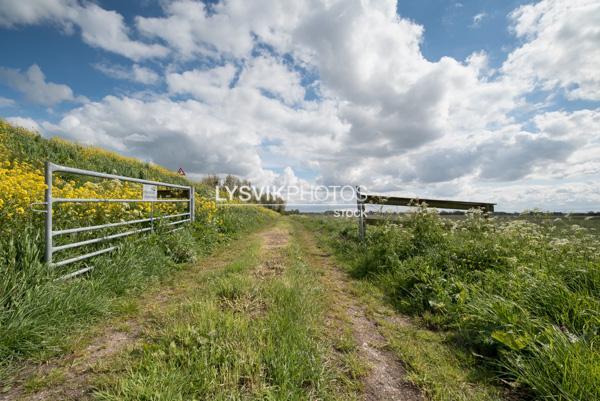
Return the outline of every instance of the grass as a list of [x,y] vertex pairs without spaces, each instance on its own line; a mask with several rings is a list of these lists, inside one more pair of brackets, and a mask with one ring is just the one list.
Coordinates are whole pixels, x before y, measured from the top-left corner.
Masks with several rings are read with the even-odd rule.
[[[453,342],[452,336],[445,332],[428,329],[419,318],[398,317],[397,312],[393,309],[381,288],[369,280],[351,281],[351,293],[365,306],[365,310],[370,319],[374,320],[387,341],[390,348],[404,364],[407,369],[408,379],[417,385],[431,401],[503,401],[503,390],[490,380],[492,375],[489,369],[481,369],[480,365],[474,363],[474,357],[468,350],[458,347]],[[344,252],[336,243],[344,240],[340,232],[348,233],[356,227],[343,220],[306,218],[299,217],[298,221],[309,231],[315,234],[323,246],[333,252],[340,265],[350,274],[355,262],[356,255]],[[359,377],[365,373],[365,366],[358,360],[359,364],[357,372]]]
[[[14,366],[24,359],[42,360],[65,351],[69,344],[70,334],[109,316],[127,311],[128,305],[124,300],[163,279],[186,264],[211,251],[219,244],[241,233],[255,229],[273,218],[272,214],[258,208],[246,208],[242,210],[219,210],[220,225],[202,224],[203,219],[189,229],[168,235],[149,235],[142,240],[125,241],[119,251],[93,260],[94,272],[82,278],[65,282],[54,281],[64,270],[50,269],[42,263],[43,243],[41,216],[29,213],[18,220],[2,215],[2,235],[0,239],[0,340],[0,378],[6,377]],[[165,169],[98,149],[84,147],[60,140],[47,140],[25,130],[13,127],[0,120],[0,137],[2,141],[3,157],[40,167],[46,159],[67,165],[137,177],[184,183],[186,180]]]
[[23,359],[44,360],[51,356],[65,352],[71,344],[73,335],[103,319],[130,311],[134,306],[128,300],[149,287],[158,285],[172,274],[198,258],[208,254],[223,243],[257,229],[272,221],[272,215],[248,209],[229,212],[225,217],[230,227],[226,234],[207,230],[199,224],[166,236],[150,235],[142,241],[131,241],[111,255],[94,259],[95,270],[87,276],[67,281],[56,281],[52,280],[61,272],[48,270],[39,260],[36,254],[19,247],[27,247],[32,241],[15,242],[13,253],[15,257],[14,268],[4,272],[2,283],[2,308],[0,314],[0,376],[6,377],[14,366]]
[[[434,400],[497,400],[513,387],[538,399],[561,401],[600,399],[600,348],[597,340],[600,327],[600,248],[597,220],[552,220],[533,215],[522,221],[488,220],[474,214],[450,222],[429,210],[421,209],[410,217],[369,230],[365,243],[358,242],[355,225],[338,219],[304,220],[339,255],[358,282],[356,293],[369,307],[372,318],[378,321],[392,348],[407,365],[411,378]],[[324,293],[322,272],[311,269],[299,244],[294,241],[284,252],[286,270],[265,277],[255,274],[261,259],[258,242],[250,242],[226,269],[193,277],[194,283],[180,282],[178,304],[166,313],[158,313],[142,345],[120,361],[98,385],[98,398],[109,399],[350,399],[360,392],[360,379],[366,372],[341,311],[325,306],[336,301]],[[272,222],[275,216],[260,208],[235,208],[220,210],[216,224],[197,224],[170,236],[148,235],[143,241],[129,240],[116,253],[94,259],[95,271],[72,281],[53,281],[62,272],[50,270],[42,262],[41,217],[22,210],[16,214],[3,208],[0,244],[0,381],[4,382],[24,360],[41,361],[74,347],[73,339],[107,318],[137,312],[136,297],[149,288],[165,284],[178,272],[232,239]],[[48,140],[0,121],[1,157],[40,167],[46,158],[61,164],[143,178],[183,183],[188,181],[165,169],[94,148],[83,147],[60,140]],[[30,379],[25,386],[31,391],[65,380],[59,369],[44,377]],[[390,323],[389,307],[413,317],[412,324]]]
[[371,317],[377,321],[391,348],[398,357],[407,366],[410,380],[421,388],[430,399],[436,401],[503,401],[505,391],[493,381],[493,371],[477,363],[475,356],[455,342],[450,332],[432,330],[425,327],[419,319],[393,319],[395,312],[386,306],[385,296],[377,286],[367,281],[356,282],[356,294],[368,307]]
[[[577,226],[567,227],[523,221],[501,221],[487,220],[475,215],[453,222],[439,218],[434,212],[423,209],[399,223],[369,228],[365,244],[356,239],[356,224],[335,219],[313,220],[308,224],[322,234],[345,262],[355,277],[378,289],[386,303],[399,311],[412,316],[423,325],[422,331],[400,327],[391,328],[389,334],[397,351],[410,365],[416,381],[428,388],[435,399],[460,399],[458,395],[444,398],[453,379],[452,365],[483,371],[493,371],[498,383],[510,383],[511,387],[540,399],[568,401],[600,399],[598,361],[600,357],[597,339],[600,323],[600,245],[595,231]],[[490,377],[471,374],[458,381],[485,384]]]
[[291,220],[295,238],[307,262],[319,277],[324,293],[325,301],[327,308],[324,318],[325,327],[322,335],[322,339],[327,339],[329,343],[328,348],[333,350],[329,363],[342,373],[336,379],[336,385],[344,395],[343,399],[349,400],[360,399],[365,395],[364,380],[369,373],[372,367],[360,352],[359,345],[355,337],[355,329],[348,310],[353,307],[350,300],[351,294],[345,294],[345,284],[340,282],[329,266],[317,255],[320,251],[314,242],[313,234],[302,224],[295,219]]
[[265,268],[261,263],[271,257],[260,251],[258,242],[251,242],[245,250],[238,250],[239,256],[223,270],[195,278],[194,291],[172,310],[157,317],[148,332],[144,343],[125,356],[98,382],[97,398],[104,400],[188,400],[197,399],[226,400],[261,399],[268,400],[349,399],[341,389],[344,375],[328,359],[328,339],[323,334],[323,317],[326,309],[325,298],[318,274],[307,264],[297,243],[293,240],[286,248],[276,250],[285,267],[280,273],[262,274],[257,270]]
[[[258,207],[216,210],[198,205],[197,222],[186,229],[172,234],[154,234],[123,241],[118,251],[95,258],[90,262],[95,268],[92,273],[69,281],[54,281],[61,275],[81,267],[85,262],[69,266],[69,271],[61,268],[51,269],[42,262],[44,246],[43,230],[43,215],[33,213],[28,209],[31,199],[42,199],[42,190],[35,184],[36,193],[15,185],[12,193],[0,195],[0,323],[0,382],[4,382],[24,360],[41,361],[68,350],[76,336],[99,321],[115,315],[129,313],[136,307],[132,298],[146,289],[162,283],[178,271],[231,239],[260,228],[274,219],[274,213]],[[0,119],[0,163],[6,171],[22,171],[24,177],[41,179],[41,172],[21,167],[26,165],[39,170],[46,160],[70,166],[122,175],[191,185],[186,179],[161,167],[97,148],[81,146],[61,139],[45,139],[34,133],[12,126]],[[81,216],[69,215],[67,219],[70,227]],[[90,225],[99,223],[91,220],[78,220],[79,225]],[[71,254],[67,251],[60,256],[67,258]],[[201,192],[206,189],[200,186],[196,189]]]
[[189,181],[173,172],[154,164],[143,162],[134,158],[129,158],[100,148],[81,145],[58,138],[46,139],[35,133],[19,127],[15,127],[0,118],[0,142],[9,155],[8,161],[26,161],[36,168],[43,168],[45,161],[49,160],[55,163],[83,169],[99,171],[131,177],[175,183],[186,185],[190,185]]

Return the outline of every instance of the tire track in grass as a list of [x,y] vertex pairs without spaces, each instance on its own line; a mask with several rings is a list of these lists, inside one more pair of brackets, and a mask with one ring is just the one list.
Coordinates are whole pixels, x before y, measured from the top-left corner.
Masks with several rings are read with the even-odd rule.
[[290,233],[288,229],[278,227],[272,230],[264,231],[260,236],[262,241],[261,254],[261,262],[257,269],[254,271],[255,276],[261,279],[265,279],[272,275],[278,275],[282,273],[286,262],[284,255],[282,253],[282,248],[285,248],[290,243]]
[[[402,365],[385,350],[385,340],[377,332],[377,328],[348,292],[343,275],[332,272],[328,256],[319,254],[314,242],[307,250],[305,246],[307,233],[290,226],[287,219],[282,219],[278,225],[235,242],[216,256],[204,260],[200,266],[183,270],[168,287],[143,296],[140,300],[140,311],[128,319],[115,321],[108,325],[81,350],[70,356],[52,361],[21,383],[11,399],[46,400],[92,399],[113,400],[261,399],[278,400],[421,400],[417,391],[404,379]],[[331,343],[338,329],[350,331],[358,361],[344,361],[332,350]],[[324,330],[331,319],[325,300],[330,300],[344,312],[343,321],[332,329]],[[360,365],[366,360],[371,369],[363,374]],[[343,357],[353,356],[353,352],[346,352]]]
[[[332,293],[331,298],[335,303],[335,312],[328,318],[345,321],[349,324],[353,338],[358,346],[358,353],[362,361],[366,363],[368,370],[362,374],[363,390],[363,399],[367,401],[420,401],[425,399],[417,387],[407,379],[407,373],[403,365],[389,349],[386,339],[380,332],[376,323],[368,317],[365,309],[351,292],[350,285],[347,278],[334,263],[331,256],[319,249],[315,237],[304,228],[297,224],[297,228],[300,233],[303,249],[312,265],[323,272],[322,280],[328,290]],[[331,324],[335,327],[340,327],[340,322]]]

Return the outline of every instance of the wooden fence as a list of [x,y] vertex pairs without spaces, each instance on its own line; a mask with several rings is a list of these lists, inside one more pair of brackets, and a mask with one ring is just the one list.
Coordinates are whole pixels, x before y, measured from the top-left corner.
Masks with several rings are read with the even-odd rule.
[[385,196],[361,193],[360,186],[357,190],[357,200],[359,232],[360,239],[364,238],[366,230],[367,218],[365,211],[365,205],[369,204],[385,206],[406,206],[415,207],[425,204],[429,207],[445,209],[465,210],[476,209],[480,209],[488,213],[494,212],[495,203],[448,200],[432,199],[427,199],[411,197],[401,197]]

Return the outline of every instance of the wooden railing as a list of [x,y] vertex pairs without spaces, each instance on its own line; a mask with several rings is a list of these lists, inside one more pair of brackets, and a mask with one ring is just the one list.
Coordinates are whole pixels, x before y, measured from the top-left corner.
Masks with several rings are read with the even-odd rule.
[[423,205],[434,208],[462,210],[479,209],[487,213],[494,212],[495,203],[433,199],[428,199],[413,197],[405,197],[385,196],[361,193],[359,188],[357,188],[357,200],[359,231],[359,237],[363,239],[366,231],[367,217],[365,210],[365,205],[369,204],[385,206],[402,206],[417,207]]

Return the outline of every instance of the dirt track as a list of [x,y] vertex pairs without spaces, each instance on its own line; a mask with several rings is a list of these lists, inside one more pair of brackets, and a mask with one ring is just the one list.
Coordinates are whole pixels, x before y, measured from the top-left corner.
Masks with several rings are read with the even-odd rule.
[[401,362],[396,358],[392,352],[386,349],[386,341],[379,331],[376,323],[368,318],[364,306],[359,303],[352,294],[349,281],[345,274],[339,268],[331,256],[318,247],[316,240],[310,232],[303,230],[301,234],[305,250],[313,266],[323,271],[323,279],[338,307],[347,317],[346,321],[350,322],[353,336],[360,350],[360,355],[370,368],[364,379],[364,401],[415,401],[424,399],[418,388],[406,379],[406,372]]
[[[313,234],[298,226],[293,232],[281,227],[274,227],[253,235],[261,241],[260,261],[253,274],[260,279],[267,279],[282,272],[285,268],[286,259],[282,255],[282,250],[293,240],[300,244],[304,257],[311,267],[322,272],[322,281],[332,300],[328,319],[334,319],[351,331],[359,355],[367,368],[365,375],[360,378],[362,390],[358,397],[368,401],[415,401],[424,399],[418,389],[406,379],[406,373],[402,364],[386,347],[386,343],[375,322],[369,319],[364,307],[352,294],[348,278],[336,265],[332,257],[320,250]],[[82,348],[62,357],[49,360],[42,364],[25,366],[8,391],[0,395],[0,400],[77,400],[93,398],[91,383],[96,375],[102,372],[102,365],[110,364],[113,357],[132,348],[143,334],[145,322],[157,313],[161,313],[184,298],[188,292],[194,290],[192,276],[220,269],[233,259],[232,250],[234,246],[227,252],[222,252],[202,262],[200,266],[193,266],[179,277],[175,277],[169,286],[142,296],[139,303],[144,306],[135,315],[119,321],[117,326],[112,322],[105,323],[105,327],[99,327]],[[32,387],[31,382],[39,384]]]

